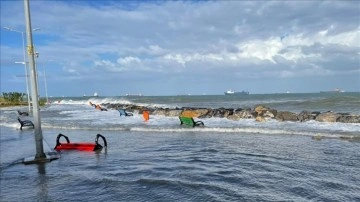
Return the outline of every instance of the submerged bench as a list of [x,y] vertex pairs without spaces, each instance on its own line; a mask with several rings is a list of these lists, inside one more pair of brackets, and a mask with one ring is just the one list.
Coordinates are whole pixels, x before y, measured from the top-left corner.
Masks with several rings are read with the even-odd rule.
[[21,124],[20,129],[21,131],[24,125],[25,126],[32,126],[34,130],[34,124],[29,120],[21,120],[19,117],[18,119],[19,123]]
[[118,110],[120,114],[120,116],[124,115],[125,116],[133,116],[133,114],[125,111],[124,109],[118,109]]
[[195,120],[191,117],[187,117],[181,116],[179,118],[181,123],[179,124],[182,125],[186,125],[194,127],[197,126],[204,126],[204,123],[201,121],[193,121]]
[[27,112],[21,112],[19,109],[18,111],[17,109],[18,115],[23,116],[29,116],[29,113]]

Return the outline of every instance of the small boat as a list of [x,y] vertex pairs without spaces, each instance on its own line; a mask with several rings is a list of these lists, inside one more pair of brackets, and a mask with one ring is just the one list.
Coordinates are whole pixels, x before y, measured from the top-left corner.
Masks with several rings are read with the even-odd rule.
[[320,93],[341,93],[345,92],[345,91],[338,88],[333,89],[335,90],[329,91],[320,91]]
[[144,96],[140,93],[136,94],[126,94],[126,96]]
[[236,92],[230,89],[225,92],[223,93],[226,95],[247,95],[250,93],[247,91]]
[[93,96],[96,97],[98,97],[98,93],[96,91]]

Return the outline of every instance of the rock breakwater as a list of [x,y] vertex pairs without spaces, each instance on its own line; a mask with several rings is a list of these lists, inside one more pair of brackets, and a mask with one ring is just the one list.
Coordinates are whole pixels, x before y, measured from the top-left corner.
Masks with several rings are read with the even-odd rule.
[[245,109],[239,108],[219,108],[215,109],[209,108],[191,108],[187,107],[177,108],[166,108],[156,107],[152,108],[131,104],[118,104],[106,103],[101,105],[109,109],[124,109],[131,112],[141,114],[145,110],[149,111],[153,115],[176,116],[185,116],[197,118],[209,118],[214,117],[221,118],[225,118],[233,120],[248,119],[254,119],[260,122],[265,121],[271,119],[275,119],[279,121],[297,121],[301,122],[313,120],[321,122],[330,122],[353,123],[360,123],[360,115],[348,113],[338,113],[330,111],[324,112],[317,112],[303,111],[299,113],[296,113],[288,111],[280,111],[263,106],[259,105],[254,108],[249,108]]

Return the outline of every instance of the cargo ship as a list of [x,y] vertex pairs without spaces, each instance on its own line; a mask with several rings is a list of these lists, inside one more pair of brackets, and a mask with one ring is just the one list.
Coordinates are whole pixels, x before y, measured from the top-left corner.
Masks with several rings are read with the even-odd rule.
[[249,93],[250,92],[246,91],[237,92],[230,89],[231,90],[227,90],[227,91],[223,93],[226,95],[248,95]]
[[335,90],[327,91],[320,91],[320,93],[341,93],[345,92],[345,91],[338,88],[333,89]]

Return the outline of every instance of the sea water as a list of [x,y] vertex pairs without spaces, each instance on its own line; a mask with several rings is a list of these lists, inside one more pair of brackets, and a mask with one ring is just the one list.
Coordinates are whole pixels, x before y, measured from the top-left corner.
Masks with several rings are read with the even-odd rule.
[[[30,129],[19,130],[16,110],[25,111],[26,107],[0,108],[1,131],[0,140],[1,164],[0,201],[161,201],[360,201],[360,141],[350,141],[360,136],[360,124],[334,123],[326,123],[314,121],[302,122],[281,122],[274,120],[259,122],[249,118],[235,121],[224,118],[212,118],[196,119],[204,122],[206,127],[196,128],[181,127],[178,117],[150,115],[150,120],[145,123],[140,113],[130,117],[120,117],[117,110],[100,111],[89,105],[89,101],[98,104],[106,103],[133,104],[151,107],[168,107],[247,108],[262,105],[278,110],[285,110],[298,113],[304,110],[321,112],[330,111],[356,114],[360,114],[360,93],[319,94],[283,94],[236,96],[215,95],[201,96],[163,96],[75,98],[53,98],[52,103],[40,108],[41,124],[44,141],[44,151],[51,151],[56,143],[56,136],[61,133],[69,137],[71,142],[94,142],[97,133],[105,136],[109,146],[99,152],[87,152],[71,151],[61,152],[60,159],[41,165],[24,165],[20,163],[23,158],[35,156],[35,146],[34,131]],[[319,140],[311,138],[319,135],[325,138]]]

